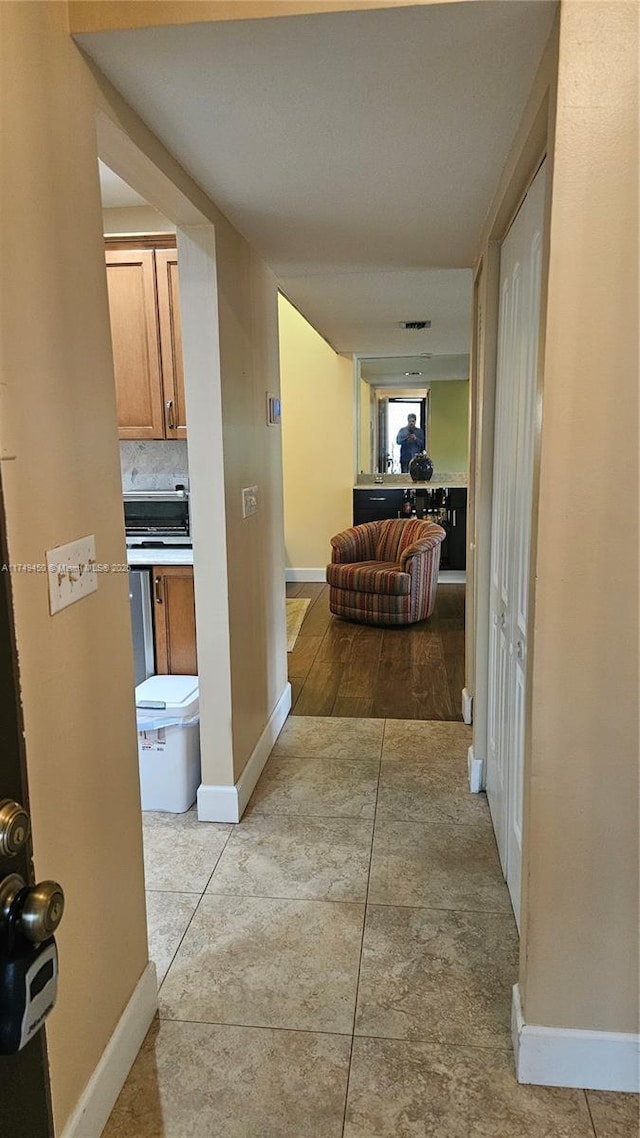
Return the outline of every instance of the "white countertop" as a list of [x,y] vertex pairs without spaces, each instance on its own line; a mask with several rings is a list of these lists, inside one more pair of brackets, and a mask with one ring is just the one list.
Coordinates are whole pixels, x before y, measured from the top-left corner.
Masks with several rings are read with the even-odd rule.
[[178,546],[172,547],[167,546],[158,548],[140,547],[127,547],[127,561],[130,566],[183,565],[193,565],[193,546]]

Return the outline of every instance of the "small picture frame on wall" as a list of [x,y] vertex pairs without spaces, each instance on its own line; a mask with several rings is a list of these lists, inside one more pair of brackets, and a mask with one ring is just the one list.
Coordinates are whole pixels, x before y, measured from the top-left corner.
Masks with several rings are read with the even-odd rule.
[[267,424],[273,426],[280,425],[281,421],[281,402],[279,397],[269,393],[267,393]]

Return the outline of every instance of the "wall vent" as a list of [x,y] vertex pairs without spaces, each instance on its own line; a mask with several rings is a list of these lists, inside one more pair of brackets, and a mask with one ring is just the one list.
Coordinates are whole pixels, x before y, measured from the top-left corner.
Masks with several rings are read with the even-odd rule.
[[413,321],[406,321],[400,322],[400,328],[407,330],[422,330],[431,328],[431,320],[415,320]]

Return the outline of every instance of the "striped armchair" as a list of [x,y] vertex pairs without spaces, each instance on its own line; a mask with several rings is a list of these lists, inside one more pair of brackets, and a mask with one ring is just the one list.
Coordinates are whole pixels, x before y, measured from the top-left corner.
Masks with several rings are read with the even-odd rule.
[[420,621],[431,615],[435,604],[441,543],[446,535],[444,529],[433,522],[413,519],[391,519],[360,524],[338,534],[331,539],[332,562],[327,568],[327,580],[330,587],[329,608],[335,615],[363,623],[379,625],[402,625]]

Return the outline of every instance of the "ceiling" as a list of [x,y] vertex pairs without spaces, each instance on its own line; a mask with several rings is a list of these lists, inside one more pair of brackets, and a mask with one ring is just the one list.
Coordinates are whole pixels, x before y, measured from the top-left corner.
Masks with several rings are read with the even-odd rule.
[[[84,34],[75,38],[161,140],[271,266],[286,294],[338,351],[395,354],[429,351],[448,355],[468,351],[472,266],[485,216],[524,107],[556,9],[552,0],[485,0],[474,2]],[[408,341],[396,326],[400,320],[432,318],[432,329]]]
[[[305,314],[312,313],[314,325],[323,330],[336,351],[372,355],[396,355],[430,353],[436,355],[469,352],[472,284],[472,273],[470,269],[423,270],[340,273],[291,277],[285,275],[280,278],[281,288]],[[431,328],[420,331],[401,329],[401,321],[431,320]]]
[[469,354],[460,355],[422,356],[411,357],[409,356],[362,359],[360,363],[361,377],[373,387],[387,387],[400,386],[404,388],[422,387],[427,383],[444,380],[469,380]]

